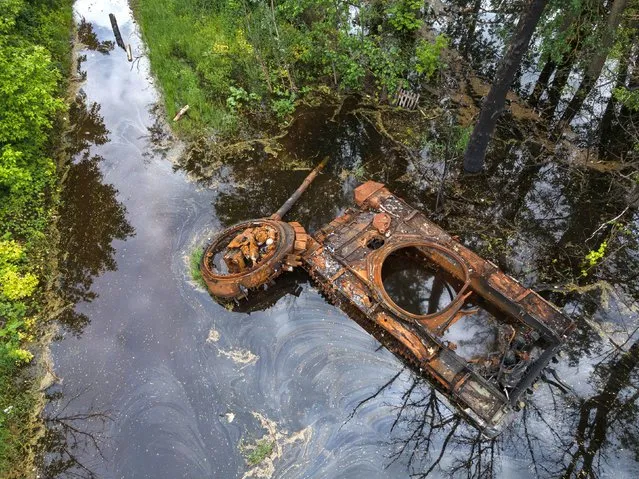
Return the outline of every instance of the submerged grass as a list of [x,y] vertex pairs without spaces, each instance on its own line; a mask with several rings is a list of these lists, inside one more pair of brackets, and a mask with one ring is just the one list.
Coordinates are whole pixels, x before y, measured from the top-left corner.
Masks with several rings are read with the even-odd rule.
[[255,444],[248,446],[242,446],[242,450],[245,456],[246,461],[249,466],[255,466],[259,464],[272,454],[276,442],[268,438],[264,438],[256,441]]
[[200,269],[200,264],[204,253],[203,249],[198,247],[192,251],[189,257],[189,261],[190,271],[192,278],[197,284],[206,289],[206,285],[202,276]]

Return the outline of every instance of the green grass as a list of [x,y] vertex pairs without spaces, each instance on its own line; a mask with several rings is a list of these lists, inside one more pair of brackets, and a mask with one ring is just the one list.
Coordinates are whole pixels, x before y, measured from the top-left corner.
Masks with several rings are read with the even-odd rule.
[[410,72],[416,72],[429,82],[443,66],[441,55],[447,44],[446,38],[440,34],[434,43],[423,39],[417,44],[417,31],[423,22],[415,17],[417,2],[411,0],[401,23],[394,25],[382,19],[392,19],[405,10],[405,0],[388,0],[381,11],[378,4],[362,4],[361,17],[370,22],[370,33],[360,37],[351,34],[350,4],[344,0],[315,0],[304,2],[285,0],[276,3],[211,0],[132,0],[132,6],[147,45],[151,68],[162,92],[168,119],[187,103],[190,107],[188,116],[173,126],[180,133],[194,134],[213,133],[226,137],[249,131],[250,126],[261,128],[266,124],[285,123],[290,119],[298,101],[315,90],[329,87],[340,91],[359,92],[364,90],[379,98],[391,97]]
[[189,263],[191,276],[194,281],[198,284],[204,288],[206,288],[206,285],[202,276],[200,269],[200,263],[202,259],[204,251],[201,248],[197,247],[191,253],[189,257]]
[[228,94],[228,85],[208,85],[202,64],[204,60],[211,57],[212,47],[215,43],[226,43],[222,19],[214,14],[199,18],[195,15],[196,10],[189,0],[135,0],[132,5],[147,45],[152,71],[159,84],[168,118],[172,118],[185,104],[190,106],[188,115],[172,126],[179,132],[187,134],[200,133],[207,129],[226,131],[233,128],[236,118],[226,110],[224,94]]
[[275,446],[275,441],[266,438],[257,441],[253,446],[244,446],[243,449],[245,456],[246,462],[251,466],[255,466],[259,464],[272,454],[273,450]]

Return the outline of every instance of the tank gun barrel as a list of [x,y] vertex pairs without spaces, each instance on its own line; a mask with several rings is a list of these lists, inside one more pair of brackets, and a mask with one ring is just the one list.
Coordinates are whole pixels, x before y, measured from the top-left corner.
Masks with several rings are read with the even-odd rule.
[[329,161],[329,157],[325,157],[311,172],[304,180],[303,182],[296,190],[274,214],[270,216],[270,219],[277,220],[282,220],[283,216],[287,213],[315,179]]

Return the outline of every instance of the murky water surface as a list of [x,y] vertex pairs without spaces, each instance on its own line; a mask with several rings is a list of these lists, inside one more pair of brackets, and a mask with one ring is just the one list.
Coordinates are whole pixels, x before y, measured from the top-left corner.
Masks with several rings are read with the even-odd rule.
[[[276,160],[258,151],[215,170],[207,180],[196,182],[172,163],[180,147],[167,138],[153,110],[158,98],[136,28],[125,0],[77,1],[76,12],[91,28],[80,71],[87,75],[72,111],[71,152],[73,160],[67,173],[60,224],[62,237],[61,288],[69,305],[62,316],[60,336],[52,348],[58,382],[48,390],[47,433],[41,477],[168,478],[403,478],[427,472],[434,477],[558,477],[582,470],[604,477],[638,477],[637,404],[639,344],[634,334],[638,311],[617,286],[594,289],[579,297],[551,294],[580,325],[568,342],[565,355],[552,364],[513,423],[497,440],[486,441],[449,409],[432,389],[354,322],[326,301],[301,272],[282,277],[274,288],[232,312],[219,305],[190,280],[188,255],[227,224],[273,213],[314,165],[328,154],[332,163],[288,216],[315,230],[350,205],[353,188],[363,179],[382,181],[417,206],[438,211],[434,218],[530,286],[543,284],[542,265],[566,266],[571,260],[561,253],[582,242],[602,222],[618,214],[616,201],[600,197],[609,185],[605,176],[586,171],[571,171],[559,163],[532,163],[516,142],[505,145],[483,179],[461,179],[442,196],[430,179],[441,177],[446,168],[427,146],[421,158],[409,158],[378,134],[371,124],[346,111],[332,119],[333,109],[307,110],[294,123]],[[453,332],[468,356],[494,343],[494,333],[479,320]],[[264,436],[276,447],[259,469],[247,465],[242,450]],[[132,44],[136,62],[128,64],[124,50],[103,43],[113,39],[108,15],[115,12],[125,41]]]
[[390,298],[401,308],[411,313],[420,315],[433,314],[446,308],[457,297],[457,290],[451,283],[443,271],[430,263],[414,248],[403,248],[391,254],[384,262],[382,269],[382,279],[384,287]]

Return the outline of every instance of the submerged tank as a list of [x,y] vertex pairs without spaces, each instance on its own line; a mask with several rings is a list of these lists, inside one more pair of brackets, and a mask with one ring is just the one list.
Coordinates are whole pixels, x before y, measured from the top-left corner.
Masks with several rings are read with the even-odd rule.
[[[381,184],[369,181],[355,189],[353,206],[310,237],[299,223],[286,223],[281,219],[323,167],[324,161],[278,212],[269,218],[248,221],[225,230],[206,248],[201,265],[202,274],[212,295],[222,301],[246,299],[254,290],[274,281],[281,273],[299,267],[307,271],[329,300],[361,325],[416,372],[425,377],[474,425],[490,438],[498,435],[517,409],[523,393],[531,386],[574,328],[574,323],[550,303],[503,272],[494,264],[481,258]],[[402,282],[407,269],[415,270],[418,282]],[[469,341],[468,332],[477,332]]]

